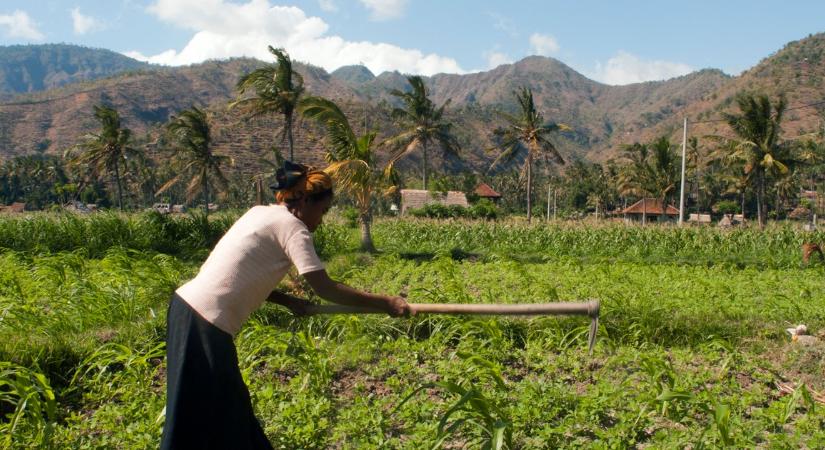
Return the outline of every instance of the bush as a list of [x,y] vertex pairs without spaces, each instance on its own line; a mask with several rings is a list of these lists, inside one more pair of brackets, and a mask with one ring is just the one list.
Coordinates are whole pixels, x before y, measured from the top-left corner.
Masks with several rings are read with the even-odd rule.
[[496,206],[490,199],[481,199],[469,208],[468,212],[470,217],[477,219],[493,220],[498,217],[498,211]]

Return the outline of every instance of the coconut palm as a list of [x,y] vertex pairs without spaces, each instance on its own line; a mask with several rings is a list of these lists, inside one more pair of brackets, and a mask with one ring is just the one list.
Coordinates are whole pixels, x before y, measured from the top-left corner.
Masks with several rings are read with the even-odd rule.
[[199,189],[203,194],[205,213],[208,214],[210,180],[218,189],[225,190],[228,185],[228,181],[222,171],[221,166],[226,163],[232,163],[231,158],[223,155],[217,155],[212,152],[211,145],[210,128],[206,112],[196,107],[192,107],[171,118],[166,127],[170,145],[175,154],[175,159],[178,166],[178,174],[171,179],[160,188],[155,195],[159,195],[179,182],[185,179],[190,181],[186,188],[187,201],[191,201],[196,195]]
[[564,164],[564,160],[555,146],[548,138],[551,133],[570,129],[567,125],[554,123],[545,123],[542,114],[538,112],[535,106],[531,89],[523,86],[519,91],[514,92],[521,108],[516,115],[501,113],[508,123],[506,127],[494,130],[494,138],[498,144],[496,148],[501,152],[491,165],[490,169],[503,162],[510,162],[520,154],[526,153],[524,167],[527,177],[527,217],[529,222],[532,217],[532,168],[534,159],[539,158],[552,161],[558,164]]
[[[659,200],[662,206],[662,214],[665,214],[667,206],[675,195],[679,179],[679,159],[667,137],[662,136],[649,145],[636,143],[624,147],[625,156],[630,162],[619,175],[619,188],[622,195],[651,196]],[[646,217],[642,217],[644,222]]]
[[428,96],[427,90],[423,80],[420,76],[407,76],[411,89],[408,93],[393,89],[390,94],[399,98],[404,104],[404,108],[394,108],[391,114],[394,120],[400,123],[403,129],[399,134],[386,140],[384,144],[396,149],[389,161],[389,167],[393,167],[398,160],[420,148],[422,149],[422,170],[423,190],[428,188],[428,149],[431,144],[436,144],[447,154],[458,154],[460,147],[455,137],[451,131],[452,125],[443,118],[444,109],[450,104],[450,99],[437,108]]
[[745,173],[754,175],[750,178],[754,184],[757,202],[757,214],[759,226],[764,228],[766,216],[765,194],[768,175],[784,175],[789,171],[786,163],[777,158],[780,151],[779,137],[781,133],[781,123],[786,106],[785,96],[781,96],[772,104],[767,95],[740,94],[736,98],[736,102],[740,110],[739,114],[724,113],[723,117],[738,138],[729,140],[734,144],[732,156],[743,161]]
[[376,155],[372,147],[376,136],[376,132],[367,132],[359,137],[355,134],[346,117],[337,105],[331,101],[320,97],[307,97],[300,102],[300,109],[302,116],[316,121],[325,128],[328,147],[326,157],[331,165],[324,170],[335,178],[338,186],[354,198],[361,226],[361,250],[375,252],[370,229],[372,216],[371,211],[372,199],[376,192],[381,191],[386,195],[394,190],[392,166],[382,171],[378,167]]
[[72,159],[74,163],[85,164],[90,168],[93,175],[97,176],[102,172],[110,172],[117,188],[118,208],[123,211],[122,176],[121,167],[126,168],[125,160],[131,156],[140,157],[141,155],[138,151],[130,146],[131,136],[131,131],[127,128],[121,126],[121,120],[117,111],[107,106],[95,106],[94,107],[94,115],[100,124],[100,132],[96,134],[88,134],[84,137],[84,141],[76,146],[82,153]]
[[[291,60],[285,49],[268,46],[269,52],[273,54],[277,60],[275,64],[255,70],[241,77],[237,84],[239,99],[229,104],[231,108],[238,108],[249,117],[255,117],[272,113],[278,113],[284,116],[284,124],[281,134],[281,142],[287,139],[290,159],[294,161],[294,142],[292,129],[293,125],[294,113],[300,97],[304,91],[303,80],[302,76],[293,70]],[[242,98],[248,91],[254,91],[254,96]]]

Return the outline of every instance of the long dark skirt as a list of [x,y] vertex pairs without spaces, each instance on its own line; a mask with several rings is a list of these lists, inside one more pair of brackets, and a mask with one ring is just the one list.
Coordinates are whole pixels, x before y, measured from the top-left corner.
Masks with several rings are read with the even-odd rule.
[[170,304],[167,321],[167,394],[166,417],[161,444],[161,450],[182,449],[273,449],[254,414],[248,390],[243,381],[238,365],[238,359],[232,336],[206,321],[178,296],[174,295]]

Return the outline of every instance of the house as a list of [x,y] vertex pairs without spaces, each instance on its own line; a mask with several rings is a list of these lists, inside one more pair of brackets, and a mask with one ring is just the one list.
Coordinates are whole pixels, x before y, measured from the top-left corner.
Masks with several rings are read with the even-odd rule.
[[711,218],[711,214],[691,213],[689,216],[688,221],[689,223],[710,224],[712,220]]
[[26,203],[19,202],[15,202],[10,205],[4,206],[0,204],[0,212],[11,213],[21,213],[25,212],[26,207]]
[[667,220],[671,221],[677,219],[679,215],[679,210],[669,204],[663,209],[661,200],[652,198],[644,198],[618,212],[625,217],[627,222],[641,222],[643,225],[647,222],[657,222],[662,220],[662,215]]
[[408,209],[416,209],[421,208],[430,203],[439,203],[446,206],[457,205],[467,208],[469,204],[464,193],[459,191],[449,191],[446,193],[422,190],[408,189],[401,189],[401,215],[405,214]]
[[732,215],[726,214],[721,218],[717,225],[724,228],[742,224],[744,221],[744,216],[741,214],[734,214]]
[[493,190],[490,186],[485,183],[481,183],[475,188],[474,193],[480,198],[485,198],[489,199],[495,203],[502,197],[499,193]]

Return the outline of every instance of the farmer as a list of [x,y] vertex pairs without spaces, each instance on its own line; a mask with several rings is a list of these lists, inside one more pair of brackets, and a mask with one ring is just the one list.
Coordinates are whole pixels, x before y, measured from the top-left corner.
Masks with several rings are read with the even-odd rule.
[[362,292],[330,279],[316,253],[310,233],[316,230],[331,205],[333,197],[332,180],[326,173],[287,161],[276,175],[277,182],[273,186],[278,204],[253,207],[234,223],[215,247],[194,278],[176,290],[172,298],[168,313],[167,360],[167,395],[166,416],[161,449],[265,449],[272,448],[254,414],[248,390],[242,379],[233,338],[249,315],[266,300],[283,305],[300,315],[303,301],[273,290],[293,264],[320,297],[339,304],[365,306],[385,311],[394,317],[410,314],[405,299]]

